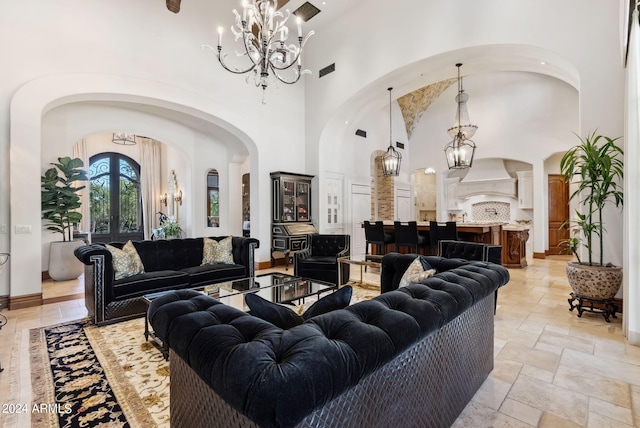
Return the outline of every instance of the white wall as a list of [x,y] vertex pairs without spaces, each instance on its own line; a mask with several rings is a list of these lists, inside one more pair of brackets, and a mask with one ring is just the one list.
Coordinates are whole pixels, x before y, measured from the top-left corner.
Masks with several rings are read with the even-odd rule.
[[[480,0],[453,2],[445,0],[392,2],[369,0],[366,8],[350,4],[329,25],[309,40],[307,60],[314,73],[298,85],[268,88],[266,106],[261,104],[260,91],[219,67],[212,52],[200,50],[201,43],[215,43],[215,27],[230,24],[235,0],[185,2],[179,15],[167,11],[164,4],[155,0],[91,2],[33,0],[5,4],[0,19],[0,40],[13,40],[2,47],[5,66],[0,92],[0,151],[10,154],[11,169],[6,157],[0,157],[0,223],[39,225],[39,173],[43,135],[40,117],[52,108],[69,102],[111,101],[121,110],[123,102],[135,104],[136,108],[158,117],[153,137],[185,152],[193,162],[189,181],[195,187],[210,164],[204,157],[228,156],[195,145],[182,149],[183,140],[205,123],[216,125],[247,148],[252,180],[252,235],[261,240],[257,260],[267,260],[269,243],[270,171],[280,170],[316,174],[321,170],[345,175],[345,184],[354,176],[368,176],[368,154],[376,148],[385,148],[388,140],[388,86],[394,87],[394,99],[427,84],[455,76],[454,63],[464,62],[465,86],[471,94],[470,114],[480,127],[478,138],[495,125],[474,103],[499,92],[500,87],[470,89],[477,74],[504,71],[524,71],[548,75],[568,83],[568,89],[557,86],[562,93],[576,87],[578,118],[567,129],[584,133],[595,126],[608,135],[622,135],[622,69],[620,63],[618,5],[600,0],[543,0],[533,3]],[[39,292],[39,274],[31,268],[41,264],[41,235],[11,235],[0,235],[0,250],[11,245],[11,291],[7,281],[7,270],[0,278],[0,294],[22,295]],[[408,182],[413,160],[442,159],[443,131],[435,121],[432,133],[419,140],[415,135],[403,154],[403,181]],[[103,117],[81,135],[69,134],[63,140],[69,145],[85,134],[113,131],[114,123]],[[444,96],[438,121],[449,126],[453,118],[452,95]],[[316,70],[335,61],[337,71],[319,79]],[[548,123],[535,123],[536,127],[527,129],[533,137],[544,133]],[[524,144],[511,138],[504,145],[518,152]],[[364,140],[352,135],[358,127],[368,130],[370,137]],[[542,179],[542,159],[534,164],[534,179]],[[209,232],[192,225],[192,233]],[[353,144],[350,151],[342,152],[343,144]],[[484,141],[483,151],[496,141]],[[71,121],[60,118],[65,127]],[[211,128],[199,131],[206,136]],[[188,206],[195,213],[200,207]],[[538,60],[548,61],[544,68]]]
[[[186,186],[198,186],[204,170],[216,159],[225,164],[221,169],[229,169],[229,161],[244,162],[232,156],[233,151],[227,147],[222,150],[207,149],[194,135],[214,133],[216,128],[223,129],[235,142],[243,145],[251,160],[251,173],[255,180],[255,196],[261,201],[252,204],[254,234],[264,243],[269,241],[269,218],[260,214],[262,206],[266,212],[270,203],[269,172],[275,170],[300,170],[304,157],[304,110],[301,106],[304,84],[268,88],[267,105],[263,105],[261,92],[242,78],[223,71],[211,51],[200,50],[201,43],[215,43],[216,9],[224,10],[224,21],[232,22],[231,8],[238,5],[231,1],[192,3],[177,15],[168,11],[163,3],[147,0],[132,3],[122,0],[105,3],[81,3],[65,0],[53,4],[42,0],[27,3],[6,5],[0,18],[0,35],[6,40],[17,41],[2,49],[5,60],[16,65],[4,74],[0,87],[0,130],[0,147],[7,155],[11,144],[11,164],[21,168],[2,168],[2,183],[11,182],[11,187],[0,199],[0,223],[32,225],[32,234],[0,235],[0,247],[10,245],[11,257],[11,288],[6,269],[0,280],[0,295],[17,296],[38,293],[40,289],[40,274],[33,266],[41,266],[43,244],[40,231],[39,186],[41,150],[49,132],[56,132],[60,143],[68,147],[83,136],[101,132],[111,132],[126,126],[140,134],[153,137],[186,152],[187,158],[198,161],[184,169]],[[113,115],[97,117],[85,124],[77,124],[73,116],[61,117],[57,124],[42,126],[41,119],[52,108],[74,102],[107,102],[125,118],[136,109],[156,118],[143,123],[112,122]],[[269,252],[268,244],[258,250],[257,260],[267,260]],[[198,206],[183,205],[184,217],[201,210]],[[205,234],[204,226],[188,225],[193,234]],[[219,234],[225,234],[236,225],[229,223]],[[288,120],[281,126],[274,126],[283,116]],[[11,193],[11,203],[4,196]]]
[[[483,0],[464,2],[407,0],[400,7],[396,4],[374,0],[369,2],[366,11],[356,7],[347,11],[333,23],[335,30],[319,34],[313,45],[332,46],[313,57],[317,68],[336,62],[336,71],[320,79],[310,80],[307,85],[307,117],[314,117],[307,124],[307,165],[310,170],[334,163],[332,155],[337,145],[350,138],[350,132],[341,131],[346,120],[355,128],[369,117],[375,117],[385,103],[386,87],[394,86],[394,97],[399,97],[413,90],[456,75],[455,63],[462,62],[466,88],[470,95],[469,109],[471,117],[480,127],[476,139],[479,157],[502,157],[526,161],[534,165],[535,198],[534,210],[542,216],[546,208],[545,178],[542,172],[544,159],[554,150],[575,145],[574,131],[584,135],[595,128],[608,135],[622,135],[623,75],[619,48],[619,5],[613,2],[570,0],[559,3],[552,0],[530,3]],[[445,132],[454,120],[455,84],[430,107],[421,120],[426,128],[413,134],[406,158],[420,162],[411,166],[416,168],[435,158],[442,168],[444,161],[443,148],[448,139]],[[622,260],[621,225],[609,229],[615,260]],[[543,251],[547,241],[536,239],[536,251]],[[349,44],[340,40],[346,35],[341,25],[349,26]],[[511,119],[521,113],[526,120],[513,125]],[[355,27],[360,22],[366,23],[367,29],[358,32]],[[355,158],[349,170],[359,163]],[[544,233],[539,227],[534,233]]]

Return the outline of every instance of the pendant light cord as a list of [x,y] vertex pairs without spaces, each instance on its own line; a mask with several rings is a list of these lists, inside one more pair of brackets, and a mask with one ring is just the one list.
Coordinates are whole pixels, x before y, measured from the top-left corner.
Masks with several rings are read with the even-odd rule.
[[391,107],[392,109],[392,103],[391,92],[393,88],[391,86],[389,89],[388,87],[389,95],[389,116],[390,128],[389,126],[390,132],[390,139],[389,143],[391,147],[392,145],[392,112]]
[[462,63],[457,63],[459,64],[456,64],[458,71],[458,95],[457,100],[458,104],[457,109],[458,107],[458,124],[457,122],[458,130],[458,136],[461,136],[461,104],[462,84],[460,74],[460,68],[462,65]]

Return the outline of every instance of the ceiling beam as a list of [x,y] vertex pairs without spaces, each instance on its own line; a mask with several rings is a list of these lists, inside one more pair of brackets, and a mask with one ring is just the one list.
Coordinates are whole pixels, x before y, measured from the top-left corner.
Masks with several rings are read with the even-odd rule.
[[178,13],[180,10],[180,6],[181,0],[166,0],[166,6],[170,12]]
[[[181,0],[166,0],[166,5],[168,9],[172,12],[177,13],[180,11]],[[280,9],[286,5],[290,0],[280,0],[278,4],[278,9]]]

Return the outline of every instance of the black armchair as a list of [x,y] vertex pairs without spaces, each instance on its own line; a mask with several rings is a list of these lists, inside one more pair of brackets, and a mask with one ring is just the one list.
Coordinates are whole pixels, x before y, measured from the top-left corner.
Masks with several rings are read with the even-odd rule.
[[[350,235],[342,235],[314,234],[307,236],[307,248],[301,251],[296,252],[294,256],[294,275],[327,282],[340,285],[338,282],[338,257],[350,256]],[[349,281],[350,265],[345,263],[341,265],[342,273],[341,271],[342,284]]]

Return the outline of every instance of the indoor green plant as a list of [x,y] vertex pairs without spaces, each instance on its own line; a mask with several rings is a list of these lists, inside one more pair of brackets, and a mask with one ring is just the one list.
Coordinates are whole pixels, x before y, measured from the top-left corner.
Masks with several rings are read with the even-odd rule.
[[182,233],[182,228],[181,226],[174,217],[169,217],[160,225],[160,235],[166,239],[179,238]]
[[[613,298],[619,289],[622,278],[622,268],[604,262],[604,237],[606,231],[603,220],[603,211],[609,202],[618,207],[622,205],[624,196],[622,188],[623,172],[623,150],[615,144],[618,138],[613,139],[605,136],[599,135],[595,131],[583,139],[579,135],[580,143],[565,153],[560,161],[560,169],[565,178],[577,187],[571,194],[569,200],[578,199],[580,207],[575,212],[575,220],[567,222],[564,226],[572,228],[573,236],[565,240],[564,244],[578,257],[581,247],[586,251],[586,258],[567,264],[567,275],[575,295],[592,299],[609,300]],[[593,257],[596,245],[598,249],[599,262],[594,262]]]
[[82,273],[82,264],[73,256],[73,249],[79,245],[83,245],[83,241],[73,241],[72,237],[73,227],[81,221],[83,215],[77,211],[81,206],[79,191],[85,188],[85,186],[76,186],[76,183],[88,180],[86,172],[82,169],[84,165],[80,158],[60,157],[57,163],[52,163],[53,167],[46,170],[41,177],[41,200],[42,218],[46,221],[45,225],[47,230],[62,234],[62,242],[52,242],[50,250],[49,275],[55,280],[66,280],[76,278]]

